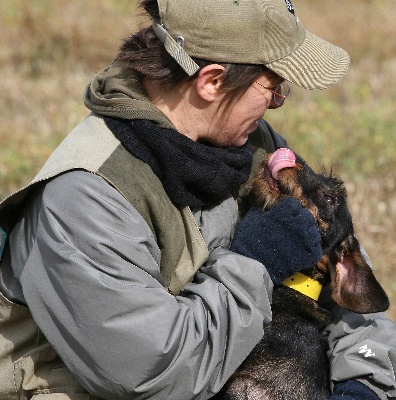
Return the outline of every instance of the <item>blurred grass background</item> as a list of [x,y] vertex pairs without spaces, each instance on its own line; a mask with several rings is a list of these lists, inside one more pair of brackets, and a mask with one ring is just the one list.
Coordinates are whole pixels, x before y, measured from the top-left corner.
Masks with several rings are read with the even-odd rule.
[[[299,153],[318,171],[323,166],[330,167],[345,180],[357,235],[370,255],[376,274],[396,305],[396,282],[394,262],[396,255],[396,116],[396,2],[392,0],[352,0],[341,2],[330,0],[294,0],[294,5],[305,27],[320,36],[346,49],[351,57],[351,67],[345,78],[334,87],[323,91],[306,91],[293,86],[291,96],[280,110],[269,111],[266,116],[270,123],[287,138],[289,145]],[[0,198],[5,196],[31,179],[54,148],[71,129],[87,115],[82,99],[82,94],[92,75],[110,64],[123,38],[138,27],[137,9],[133,0],[9,0],[0,2],[0,65],[2,76],[0,83]],[[396,321],[396,306],[392,305],[388,315]]]

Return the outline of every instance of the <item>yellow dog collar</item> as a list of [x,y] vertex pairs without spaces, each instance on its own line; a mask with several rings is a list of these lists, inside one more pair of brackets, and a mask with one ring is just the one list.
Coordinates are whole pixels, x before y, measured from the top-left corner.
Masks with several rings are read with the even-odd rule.
[[305,295],[317,301],[322,289],[322,285],[318,281],[311,278],[301,273],[297,272],[297,273],[281,282],[281,284],[296,290]]

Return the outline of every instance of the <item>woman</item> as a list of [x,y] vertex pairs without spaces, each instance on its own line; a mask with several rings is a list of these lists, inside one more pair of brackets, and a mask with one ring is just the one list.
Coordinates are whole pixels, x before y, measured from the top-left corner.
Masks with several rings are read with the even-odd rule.
[[[241,209],[245,205],[242,187],[262,155],[286,143],[261,117],[268,109],[281,107],[290,91],[287,81],[309,89],[323,89],[337,82],[346,72],[349,60],[345,52],[305,31],[290,0],[218,1],[143,0],[142,4],[154,23],[125,40],[112,66],[97,74],[85,92],[85,104],[93,113],[62,142],[30,185],[1,204],[2,252],[0,283],[2,298],[0,393],[7,399],[59,400],[68,399],[206,399],[214,396],[263,335],[263,325],[271,320],[270,300],[273,282],[315,263],[320,257],[320,238],[312,217],[304,208],[284,202],[275,217],[263,213],[262,218],[284,219],[294,206],[293,237],[301,264],[282,271],[269,271],[259,262],[227,250],[238,219],[237,192]],[[360,361],[352,368],[337,349],[344,343],[343,336],[354,337],[354,330],[345,335],[344,325],[336,324],[331,331],[334,361],[344,369],[344,373],[334,372],[335,397],[352,391],[354,398],[385,399],[394,388],[391,380],[367,374]],[[393,340],[388,348],[395,348],[392,322],[379,318],[355,329],[381,328],[382,336],[371,330],[370,340],[384,343],[388,336]],[[392,366],[385,363],[376,369],[385,376]],[[285,243],[291,232],[282,232]]]

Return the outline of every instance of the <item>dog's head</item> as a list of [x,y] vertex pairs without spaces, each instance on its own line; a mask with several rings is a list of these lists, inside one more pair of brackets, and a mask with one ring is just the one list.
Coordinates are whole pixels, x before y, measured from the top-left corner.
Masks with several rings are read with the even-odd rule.
[[311,211],[317,222],[321,235],[323,256],[315,268],[327,274],[331,280],[330,287],[333,300],[343,308],[359,313],[377,312],[386,310],[389,306],[388,297],[376,279],[361,250],[359,243],[355,237],[352,219],[347,203],[347,193],[342,180],[331,172],[318,174],[314,172],[300,156],[296,155],[289,149],[282,148],[267,156],[261,165],[256,176],[249,184],[250,193],[256,203],[260,204],[265,209],[269,209],[283,197],[287,196],[297,198],[304,207]]

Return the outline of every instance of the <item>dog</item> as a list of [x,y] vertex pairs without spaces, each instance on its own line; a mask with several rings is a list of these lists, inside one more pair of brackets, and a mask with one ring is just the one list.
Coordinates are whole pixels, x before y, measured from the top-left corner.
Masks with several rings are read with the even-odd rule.
[[282,198],[286,196],[295,198],[314,215],[321,235],[322,257],[316,266],[302,271],[278,285],[274,287],[272,303],[273,318],[271,323],[264,327],[264,336],[241,366],[233,375],[220,393],[213,398],[219,400],[328,400],[330,396],[328,345],[327,339],[323,332],[332,319],[332,313],[319,306],[317,300],[321,287],[325,285],[330,289],[331,299],[337,304],[345,309],[358,313],[366,313],[384,311],[389,307],[389,301],[385,292],[376,279],[361,250],[359,243],[354,234],[354,229],[351,215],[348,209],[346,189],[341,179],[331,172],[315,173],[302,158],[286,148],[281,148],[267,156],[260,166],[257,174],[248,185],[251,203],[259,204],[264,210],[268,210]]

